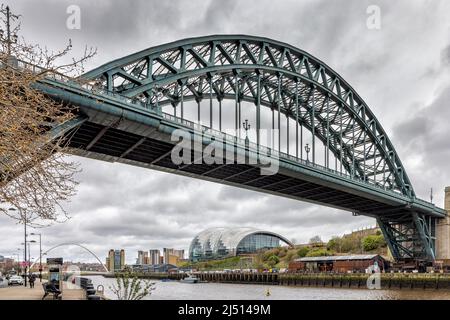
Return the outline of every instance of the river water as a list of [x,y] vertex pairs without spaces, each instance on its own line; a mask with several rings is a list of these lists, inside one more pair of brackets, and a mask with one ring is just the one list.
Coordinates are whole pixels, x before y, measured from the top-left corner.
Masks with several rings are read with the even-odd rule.
[[[156,284],[155,289],[150,296],[144,299],[161,300],[211,300],[215,299],[224,300],[432,300],[441,299],[450,300],[450,291],[424,290],[379,290],[357,289],[293,287],[288,286],[245,284],[199,283],[195,284],[183,283],[176,281],[163,282],[156,280],[150,280]],[[88,276],[92,281],[95,288],[99,285],[103,285],[105,289],[105,296],[111,299],[116,299],[109,287],[115,284],[115,279],[101,276]],[[270,291],[270,295],[266,296],[267,289]]]

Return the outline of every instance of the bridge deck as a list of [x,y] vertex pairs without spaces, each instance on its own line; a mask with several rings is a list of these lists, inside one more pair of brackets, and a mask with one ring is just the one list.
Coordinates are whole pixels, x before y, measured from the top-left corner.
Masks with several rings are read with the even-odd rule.
[[[85,122],[70,139],[70,147],[75,148],[74,153],[79,155],[102,160],[130,163],[141,166],[150,166],[154,169],[173,172],[179,174],[255,190],[304,201],[323,204],[344,210],[357,212],[368,215],[377,215],[384,212],[389,213],[404,212],[404,206],[393,207],[392,205],[360,196],[350,194],[327,185],[326,180],[321,184],[292,176],[287,173],[278,173],[274,175],[261,176],[259,166],[247,164],[194,164],[177,166],[172,162],[170,153],[174,145],[164,141],[147,137],[143,140],[142,136],[90,122]],[[195,159],[193,153],[190,159]]]

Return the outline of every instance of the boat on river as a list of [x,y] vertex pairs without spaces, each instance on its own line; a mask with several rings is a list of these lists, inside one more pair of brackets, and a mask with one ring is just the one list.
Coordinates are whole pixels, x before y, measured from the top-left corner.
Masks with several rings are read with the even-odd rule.
[[180,282],[187,283],[198,283],[199,281],[199,280],[196,276],[190,275],[187,276],[189,277],[186,277],[180,280]]

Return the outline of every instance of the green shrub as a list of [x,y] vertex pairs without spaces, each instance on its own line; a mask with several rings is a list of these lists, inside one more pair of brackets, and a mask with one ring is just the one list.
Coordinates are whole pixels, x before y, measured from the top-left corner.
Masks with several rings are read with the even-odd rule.
[[340,251],[345,252],[349,252],[354,251],[358,249],[360,243],[358,241],[354,241],[351,237],[343,237],[341,240]]
[[328,241],[327,246],[327,248],[328,250],[339,251],[340,247],[340,245],[341,239],[338,237],[333,237]]
[[286,253],[285,259],[287,263],[292,262],[294,259],[295,253],[292,251],[290,251]]
[[300,248],[297,252],[297,256],[301,258],[306,257],[310,250],[310,248],[308,247],[304,247]]
[[272,255],[277,255],[278,253],[278,251],[270,250],[266,251],[265,251],[262,256],[263,260],[263,261],[267,261]]
[[381,235],[370,235],[368,236],[363,238],[361,242],[364,251],[370,251],[386,246],[386,243],[383,236]]
[[315,257],[326,256],[330,256],[334,253],[324,248],[317,248],[319,249],[314,249],[310,251],[306,254],[306,257]]
[[272,267],[276,265],[276,264],[280,262],[280,260],[278,256],[274,255],[272,255],[272,257],[271,255],[267,261],[268,264]]

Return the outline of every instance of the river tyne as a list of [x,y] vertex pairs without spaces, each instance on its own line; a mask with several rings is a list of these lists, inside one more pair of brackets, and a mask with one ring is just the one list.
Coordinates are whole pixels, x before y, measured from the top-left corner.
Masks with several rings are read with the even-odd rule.
[[[177,281],[164,282],[156,280],[150,280],[156,284],[152,294],[143,299],[160,300],[450,300],[450,291],[426,290],[421,289],[383,290],[355,289],[297,287],[273,285],[245,284],[203,283],[190,284]],[[114,278],[105,278],[102,276],[88,276],[92,281],[95,288],[99,285],[103,285],[105,290],[105,296],[110,299],[116,299],[110,287],[116,283]]]

